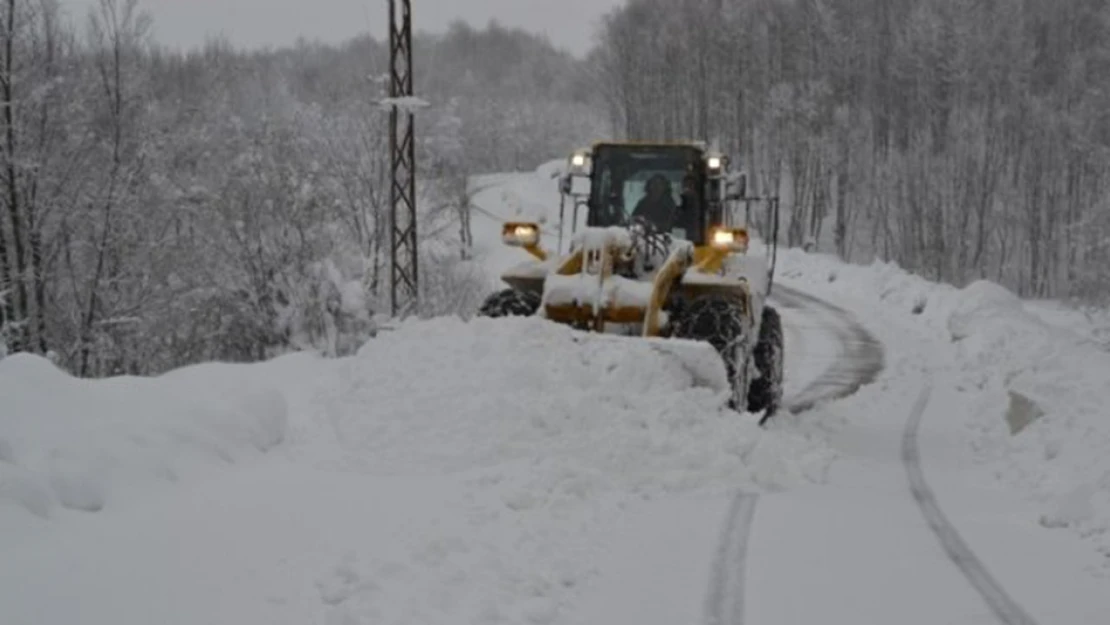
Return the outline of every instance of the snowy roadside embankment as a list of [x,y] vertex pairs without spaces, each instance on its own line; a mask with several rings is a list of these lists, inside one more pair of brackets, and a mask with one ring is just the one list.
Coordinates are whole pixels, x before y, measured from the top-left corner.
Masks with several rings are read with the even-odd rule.
[[1025,309],[1049,325],[1060,327],[1076,333],[1104,351],[1110,352],[1110,308],[1094,306],[1079,306],[1054,300],[1026,300],[1024,304]]
[[11,514],[13,504],[24,521],[34,517],[51,518],[59,508],[95,512],[129,498],[263,453],[282,442],[286,435],[288,411],[281,385],[283,371],[303,368],[306,355],[292,355],[259,365],[206,364],[183,368],[155,378],[122,377],[94,380],[74,378],[38,356],[18,354],[0,360],[0,513]]
[[873,330],[887,333],[888,349],[914,357],[930,380],[950,375],[966,392],[968,403],[960,407],[967,430],[969,464],[981,468],[980,476],[1020,490],[1037,503],[1045,527],[1067,527],[1094,541],[1104,553],[1110,554],[1110,400],[1110,356],[1088,337],[1048,323],[1027,309],[1021,299],[996,284],[980,280],[962,289],[926,281],[891,264],[847,265],[831,257],[788,250],[780,254],[779,278],[833,301],[850,305]]
[[[599,572],[599,559],[629,513],[681,493],[698,499],[723,500],[738,488],[767,491],[824,481],[834,454],[820,435],[801,427],[768,431],[722,407],[727,391],[721,361],[709,345],[588,335],[540,319],[440,319],[399,323],[364,345],[355,356],[331,361],[298,354],[255,365],[202,365],[153,379],[73,380],[38,359],[17,356],[0,363],[0,394],[5,400],[0,426],[7,443],[0,508],[13,501],[34,507],[37,493],[57,522],[43,522],[21,509],[1,512],[0,602],[13,623],[82,621],[123,625],[175,619],[194,622],[568,623]],[[105,511],[75,519],[54,513],[61,499]],[[193,477],[205,468],[220,477],[168,489],[175,475]],[[226,471],[226,463],[257,455],[281,441],[263,458]],[[137,505],[115,505],[124,494]]]
[[1070,526],[1082,533],[1110,532],[1110,416],[1110,353],[1102,352],[1081,336],[1047,324],[1024,310],[1022,302],[1015,295],[992,283],[976,282],[962,291],[964,299],[949,318],[949,328],[970,382],[1006,395],[1009,401],[1002,407],[1004,418],[981,411],[977,425],[981,430],[980,453],[1001,468],[1000,477],[1033,490],[1047,508],[1041,522],[1047,526]]

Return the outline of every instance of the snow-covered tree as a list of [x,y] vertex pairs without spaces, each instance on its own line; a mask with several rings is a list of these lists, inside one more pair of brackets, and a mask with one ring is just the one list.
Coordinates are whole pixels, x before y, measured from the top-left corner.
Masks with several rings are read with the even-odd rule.
[[933,278],[961,283],[982,277],[1000,280],[1024,295],[1058,296],[1091,291],[1086,276],[1099,272],[1093,223],[1110,210],[1105,192],[1110,166],[1110,132],[1103,112],[1110,103],[1110,23],[1104,3],[1081,0],[1022,0],[1016,3],[987,3],[970,0],[724,0],[632,0],[606,18],[594,60],[597,88],[605,94],[614,130],[627,137],[680,137],[713,140],[742,157],[758,186],[782,194],[786,243],[798,245],[810,240],[849,259],[887,258]]

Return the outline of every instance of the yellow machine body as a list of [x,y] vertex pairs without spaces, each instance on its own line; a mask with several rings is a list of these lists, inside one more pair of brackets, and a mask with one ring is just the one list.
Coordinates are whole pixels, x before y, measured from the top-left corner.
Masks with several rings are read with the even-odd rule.
[[[502,274],[502,280],[512,288],[541,295],[542,300],[541,315],[551,320],[597,331],[606,331],[606,325],[615,324],[624,327],[624,332],[649,337],[660,336],[665,322],[664,306],[674,295],[690,299],[709,294],[722,295],[739,303],[749,321],[754,315],[750,274],[736,268],[732,260],[747,253],[748,228],[724,225],[721,207],[704,200],[694,209],[711,218],[700,218],[705,228],[691,241],[677,241],[658,267],[633,279],[642,285],[628,285],[627,268],[636,262],[637,249],[630,243],[631,236],[621,236],[622,226],[588,227],[572,243],[569,250],[560,256],[539,246],[539,225],[526,222],[510,222],[503,225],[503,243],[523,248],[534,258]],[[563,185],[564,196],[570,195],[571,182],[567,180],[576,174],[597,184],[587,165],[600,148],[621,156],[621,151],[647,148],[663,152],[670,150],[695,155],[687,175],[704,183],[708,190],[700,196],[712,195],[716,183],[716,198],[726,198],[725,171],[727,158],[710,153],[702,144],[692,143],[598,142],[587,151],[576,152],[568,162],[569,174]],[[552,301],[547,291],[552,281],[568,284],[568,278],[575,278],[584,292],[598,293],[601,297],[577,298],[589,301]],[[608,283],[616,280],[638,292],[631,302],[612,297],[619,289],[606,288]],[[712,172],[709,164],[716,164],[719,172]],[[580,193],[576,198],[579,202],[586,196]]]

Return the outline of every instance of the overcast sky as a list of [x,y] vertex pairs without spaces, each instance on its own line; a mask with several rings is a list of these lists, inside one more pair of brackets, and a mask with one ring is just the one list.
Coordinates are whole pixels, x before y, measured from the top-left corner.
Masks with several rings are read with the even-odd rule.
[[[140,0],[140,6],[154,17],[155,39],[171,46],[187,47],[202,44],[206,35],[224,33],[235,45],[252,47],[293,43],[298,36],[330,42],[337,42],[368,31],[380,38],[386,37],[388,20],[387,0]],[[620,4],[623,0],[412,0],[415,30],[442,31],[453,19],[462,18],[481,28],[493,17],[504,25],[545,34],[558,46],[579,54],[589,47],[598,18]],[[94,6],[98,0],[60,0],[72,15],[83,19],[89,7]]]

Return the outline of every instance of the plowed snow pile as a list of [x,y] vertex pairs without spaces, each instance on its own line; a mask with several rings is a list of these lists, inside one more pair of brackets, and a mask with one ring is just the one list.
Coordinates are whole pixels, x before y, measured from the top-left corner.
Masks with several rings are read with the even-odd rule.
[[19,354],[0,359],[0,513],[12,513],[11,506],[41,518],[51,518],[59,507],[93,513],[149,491],[157,491],[179,481],[220,469],[260,454],[281,443],[286,436],[287,406],[284,394],[273,376],[285,368],[301,366],[312,357],[296,355],[258,366],[206,365],[185,368],[157,378],[118,377],[104,380],[83,380],[66,374],[41,357]]
[[739,488],[774,489],[823,479],[833,455],[824,444],[799,432],[764,432],[754,422],[721,409],[724,397],[722,369],[715,353],[696,345],[682,358],[666,343],[582,334],[541,320],[515,319],[462,321],[447,319],[410,324],[367,344],[343,369],[344,384],[331,393],[325,409],[344,454],[343,469],[382,475],[439,473],[454,483],[451,519],[408,527],[398,539],[415,553],[403,576],[366,571],[381,588],[333,609],[332,618],[358,618],[373,614],[385,622],[441,622],[446,613],[455,622],[543,623],[559,620],[590,580],[595,555],[604,547],[624,508],[665,493],[722,494]]
[[64,622],[122,625],[158,622],[566,623],[626,511],[657,497],[680,493],[694,498],[822,481],[834,455],[820,438],[801,427],[765,432],[750,418],[722,409],[726,393],[721,362],[707,345],[588,335],[537,319],[440,319],[407,323],[370,341],[354,357],[330,362],[301,354],[251,366],[202,365],[152,379],[74,380],[40,359],[19,356],[0,361],[0,434],[4,439],[0,478],[0,603],[11,623]]
[[[1044,526],[1069,526],[1091,536],[1110,532],[1110,427],[1110,355],[1074,333],[1052,327],[1025,311],[1022,302],[1010,292],[990,282],[976,282],[962,291],[963,299],[950,316],[949,327],[958,349],[963,372],[971,383],[997,394],[994,410],[982,409],[975,424],[982,432],[979,452],[1001,469],[997,474],[1010,482],[1030,488],[1045,503]],[[1105,547],[1110,549],[1110,540],[1103,540]]]
[[[803,455],[800,463],[760,456],[765,446],[791,444],[787,438],[770,438],[757,427],[755,418],[744,419],[722,408],[727,390],[720,359],[708,344],[662,340],[650,341],[576,332],[559,325],[535,319],[443,319],[410,324],[366,344],[343,371],[348,387],[336,390],[327,412],[349,460],[364,470],[392,473],[469,470],[506,462],[564,465],[571,471],[638,491],[703,485],[717,478],[730,487],[740,482],[789,483],[812,469],[820,473],[821,461],[809,468]],[[543,470],[555,486],[567,482],[563,471]]]

